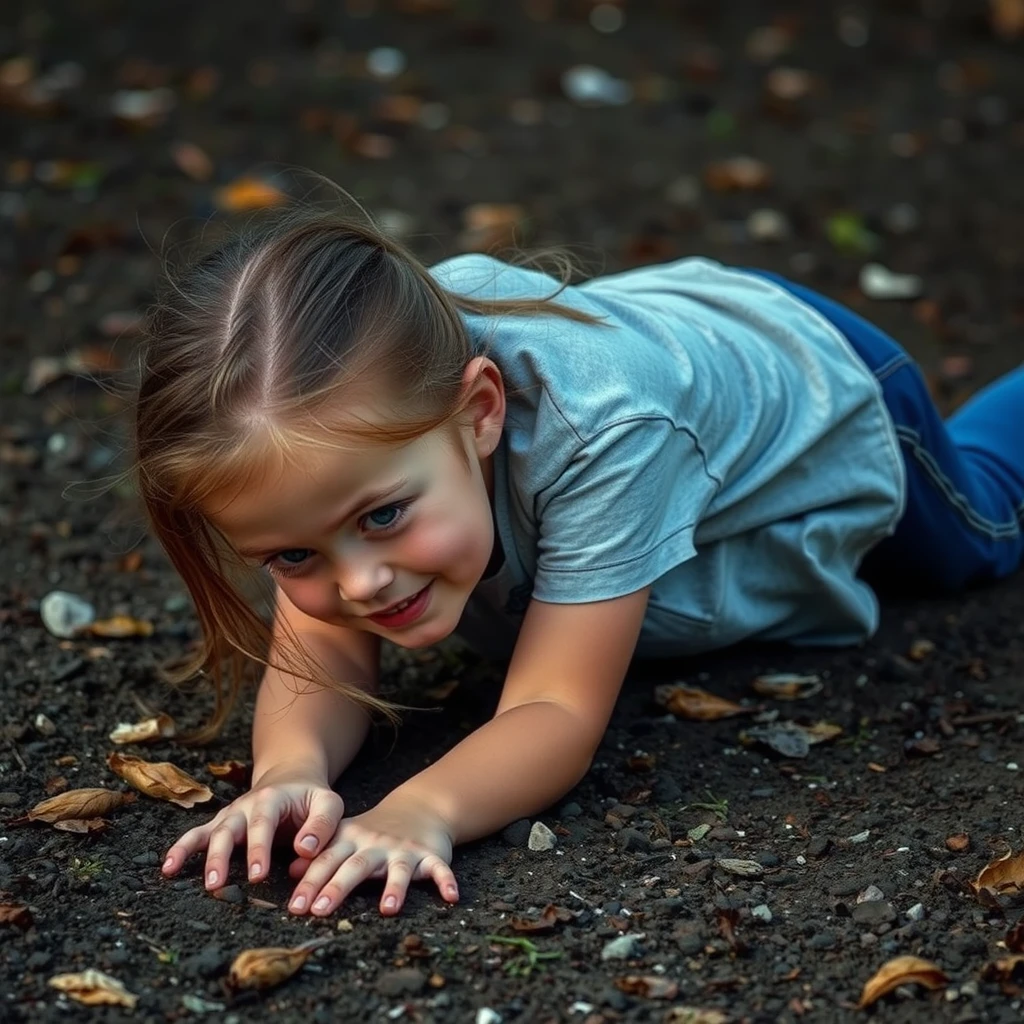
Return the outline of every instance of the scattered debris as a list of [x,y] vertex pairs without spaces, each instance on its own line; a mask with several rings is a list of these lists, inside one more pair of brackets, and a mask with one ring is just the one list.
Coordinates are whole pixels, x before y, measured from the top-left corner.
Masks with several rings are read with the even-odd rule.
[[948,985],[949,979],[939,966],[930,961],[914,956],[901,956],[886,962],[864,986],[859,1004],[859,1008],[866,1008],[898,987],[909,984],[919,984],[930,990],[940,989]]
[[762,743],[784,757],[797,758],[807,758],[811,746],[830,741],[842,734],[842,728],[836,724],[822,721],[810,726],[804,726],[792,721],[783,721],[750,727],[739,734],[742,743]]

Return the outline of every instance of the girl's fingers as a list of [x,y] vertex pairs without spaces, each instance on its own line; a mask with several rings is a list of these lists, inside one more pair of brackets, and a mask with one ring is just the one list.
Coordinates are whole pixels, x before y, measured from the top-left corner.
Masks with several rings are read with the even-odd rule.
[[389,862],[387,878],[379,909],[384,916],[391,916],[397,914],[404,902],[413,874],[413,864],[406,859],[396,859]]
[[[291,872],[295,878],[296,865],[302,863],[304,867],[300,883],[296,888],[289,905],[291,911],[299,914],[307,912],[322,887],[339,869],[346,859],[356,854],[357,846],[354,842],[346,840],[336,840],[312,861],[293,861]],[[367,850],[358,856],[365,858]]]
[[248,821],[247,850],[248,874],[249,879],[254,881],[266,876],[269,871],[273,838],[280,823],[285,806],[272,800],[257,803]]
[[243,843],[246,833],[246,817],[239,812],[223,818],[210,832],[205,871],[204,883],[208,889],[217,889],[226,883],[230,858],[235,845]]
[[449,865],[440,858],[427,858],[421,867],[426,875],[434,881],[443,899],[451,903],[457,902],[459,897],[458,885],[454,873]]
[[374,848],[360,850],[347,858],[337,870],[330,881],[323,887],[311,906],[311,912],[318,916],[326,916],[345,900],[360,883],[383,872],[387,862],[387,855],[385,850]]
[[295,837],[294,848],[299,857],[312,858],[326,847],[337,831],[344,813],[344,802],[340,796],[332,791],[318,791],[310,803],[308,815]]
[[183,834],[167,851],[161,871],[166,875],[173,875],[177,873],[191,855],[206,848],[209,835],[214,824],[210,822],[205,825],[194,828]]

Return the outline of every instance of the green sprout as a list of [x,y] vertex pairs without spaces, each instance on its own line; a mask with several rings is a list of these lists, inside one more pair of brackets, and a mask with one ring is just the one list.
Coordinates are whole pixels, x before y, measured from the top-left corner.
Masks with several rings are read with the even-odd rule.
[[104,871],[102,860],[74,857],[68,869],[69,874],[76,879],[83,882],[91,881]]
[[532,971],[544,969],[541,961],[560,959],[564,954],[560,951],[541,952],[532,941],[526,938],[516,938],[491,935],[487,935],[486,940],[491,943],[509,945],[521,950],[521,954],[504,963],[504,970],[510,975],[520,977],[528,977]]
[[682,810],[697,809],[709,811],[716,815],[722,822],[726,822],[728,811],[728,799],[715,797],[709,789],[705,789],[705,794],[707,798],[707,802],[696,802],[685,805]]

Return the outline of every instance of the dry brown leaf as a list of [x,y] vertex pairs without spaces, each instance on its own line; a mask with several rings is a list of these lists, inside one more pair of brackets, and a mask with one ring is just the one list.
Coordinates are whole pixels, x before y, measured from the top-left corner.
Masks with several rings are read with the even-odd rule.
[[948,836],[945,841],[946,848],[953,852],[959,853],[967,851],[970,847],[970,837],[968,833],[956,833]]
[[176,724],[172,717],[164,712],[155,716],[136,723],[119,723],[109,735],[109,739],[116,744],[141,743],[164,738],[170,738],[176,736]]
[[81,834],[100,831],[108,827],[108,823],[105,819],[99,818],[89,818],[87,819],[67,819],[54,823],[53,827],[58,830]]
[[702,721],[716,720],[737,715],[750,713],[750,709],[716,696],[700,688],[675,684],[655,687],[655,700],[671,713],[683,718]]
[[122,615],[103,620],[96,620],[85,630],[92,635],[107,638],[122,638],[136,636],[149,636],[153,634],[154,628],[151,622]]
[[841,735],[843,731],[842,727],[834,723],[822,720],[815,723],[808,727],[804,727],[804,730],[808,736],[808,740],[812,745],[831,741]]
[[286,202],[287,196],[278,189],[266,182],[251,178],[242,178],[216,191],[213,199],[220,209],[230,212],[241,212],[278,206]]
[[772,175],[770,168],[760,160],[745,156],[739,156],[711,163],[704,170],[704,181],[710,189],[717,192],[746,191],[760,191],[771,185]]
[[236,760],[229,760],[224,762],[207,764],[207,770],[217,778],[222,779],[237,787],[245,787],[249,784],[250,766],[244,762]]
[[628,995],[633,995],[649,999],[675,999],[678,993],[678,983],[664,977],[655,975],[647,976],[628,975],[614,980],[615,987]]
[[538,933],[553,931],[557,924],[573,920],[575,916],[571,910],[559,907],[554,904],[549,904],[543,908],[538,919],[531,919],[515,916],[511,916],[510,925],[515,932]]
[[107,764],[116,774],[148,796],[169,801],[185,809],[212,799],[213,793],[209,788],[169,762],[148,762],[130,755],[123,755],[115,752],[108,755]]
[[228,985],[236,989],[264,989],[273,987],[285,981],[301,968],[313,951],[331,942],[332,938],[313,939],[294,948],[278,947],[269,947],[246,950],[236,957],[229,970]]
[[20,824],[32,821],[39,821],[51,823],[76,819],[97,818],[137,799],[135,794],[101,788],[84,788],[67,791],[36,804],[24,817],[12,820],[9,824]]
[[1011,849],[1005,855],[992,861],[983,868],[973,884],[974,891],[980,894],[984,889],[996,894],[1017,895],[1024,887],[1024,850],[1014,856]]
[[70,998],[87,1005],[119,1005],[133,1010],[139,998],[128,992],[118,980],[96,969],[88,969],[82,972],[57,975],[49,979],[49,985],[67,994]]
[[814,674],[800,675],[789,673],[776,674],[760,676],[754,679],[752,687],[758,694],[776,699],[792,701],[812,697],[822,690],[823,684],[819,676]]
[[0,925],[12,925],[26,930],[32,923],[32,917],[30,912],[27,907],[13,904],[0,904]]
[[894,958],[883,965],[865,985],[858,1005],[860,1009],[869,1006],[901,985],[914,983],[922,985],[930,990],[942,988],[948,984],[949,979],[939,966],[932,962],[918,957],[906,955]]

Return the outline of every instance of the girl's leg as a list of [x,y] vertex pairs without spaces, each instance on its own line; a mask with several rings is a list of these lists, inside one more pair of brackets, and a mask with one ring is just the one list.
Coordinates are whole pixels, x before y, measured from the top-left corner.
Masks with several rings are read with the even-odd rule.
[[896,342],[875,326],[834,301],[768,272],[754,272],[771,280],[822,314],[844,335],[879,380],[900,441],[907,472],[907,509],[894,535],[880,543],[865,560],[862,573],[873,582],[950,591],[1013,573],[1024,557],[1024,366],[979,392],[946,423],[935,408],[919,369]]

